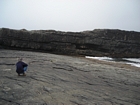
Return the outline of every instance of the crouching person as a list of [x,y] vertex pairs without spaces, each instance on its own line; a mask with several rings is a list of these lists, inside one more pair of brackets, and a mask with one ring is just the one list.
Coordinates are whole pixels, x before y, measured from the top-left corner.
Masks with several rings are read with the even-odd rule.
[[26,76],[25,72],[27,69],[28,65],[22,61],[22,58],[19,58],[17,63],[16,64],[16,71],[18,74],[19,77],[21,73],[22,74],[24,75],[22,76]]

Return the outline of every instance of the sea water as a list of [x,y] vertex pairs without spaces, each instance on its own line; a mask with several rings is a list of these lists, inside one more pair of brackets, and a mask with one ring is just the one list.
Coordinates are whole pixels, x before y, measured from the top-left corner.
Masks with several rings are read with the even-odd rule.
[[115,62],[119,62],[129,64],[133,66],[140,67],[140,58],[117,58],[103,57],[96,57],[86,56],[86,58],[96,59],[106,61]]

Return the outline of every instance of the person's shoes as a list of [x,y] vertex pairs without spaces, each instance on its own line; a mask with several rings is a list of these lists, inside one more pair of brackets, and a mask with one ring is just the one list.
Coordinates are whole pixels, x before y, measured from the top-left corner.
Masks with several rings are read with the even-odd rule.
[[23,75],[24,76],[26,76],[25,72]]

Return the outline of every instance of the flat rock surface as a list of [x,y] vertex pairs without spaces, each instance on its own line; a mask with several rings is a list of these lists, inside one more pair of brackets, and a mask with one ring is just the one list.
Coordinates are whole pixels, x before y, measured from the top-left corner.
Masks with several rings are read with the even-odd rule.
[[[0,105],[140,105],[140,69],[138,68],[126,66],[118,63],[106,63],[95,60],[91,60],[80,57],[76,57],[59,55],[44,53],[27,51],[23,51],[9,50],[0,49]],[[15,65],[18,57],[23,57],[23,61],[25,61],[29,66],[25,76],[18,76],[15,70]]]

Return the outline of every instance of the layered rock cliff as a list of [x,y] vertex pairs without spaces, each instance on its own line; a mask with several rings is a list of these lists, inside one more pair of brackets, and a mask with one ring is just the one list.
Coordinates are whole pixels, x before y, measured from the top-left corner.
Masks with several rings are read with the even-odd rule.
[[13,48],[25,50],[29,49],[32,50],[43,51],[53,53],[71,55],[83,55],[83,56],[87,55],[92,56],[102,56],[121,57],[140,57],[140,32],[128,31],[119,30],[103,29],[96,29],[92,31],[74,32],[64,32],[52,30],[36,30],[28,31],[24,29],[20,30],[16,30],[4,28],[0,28],[0,45],[3,47]]

